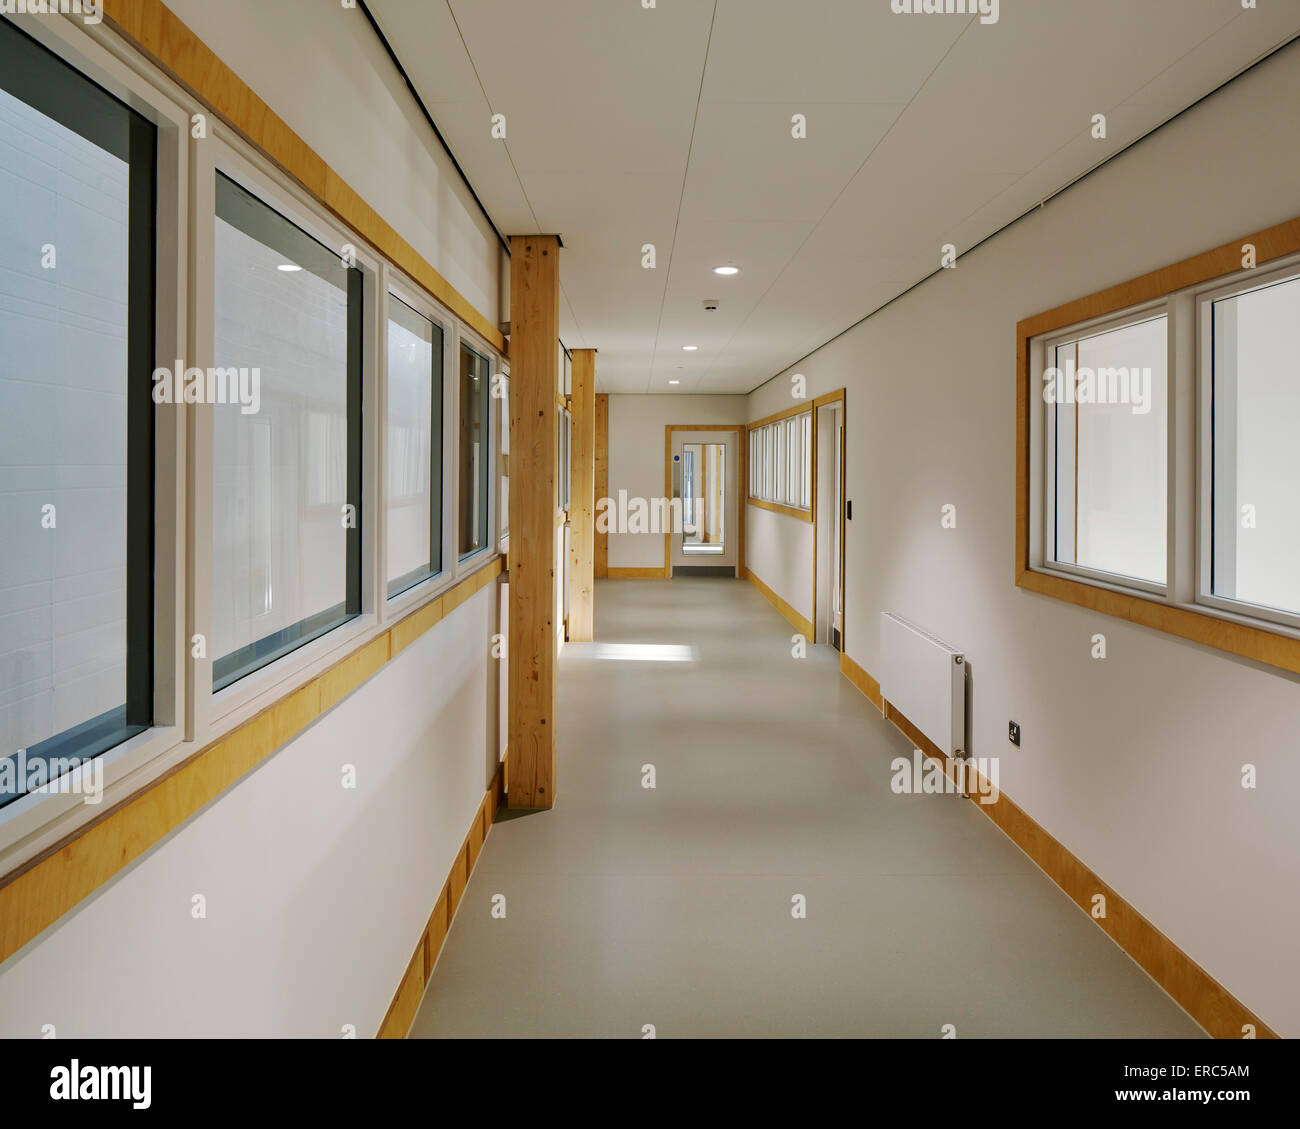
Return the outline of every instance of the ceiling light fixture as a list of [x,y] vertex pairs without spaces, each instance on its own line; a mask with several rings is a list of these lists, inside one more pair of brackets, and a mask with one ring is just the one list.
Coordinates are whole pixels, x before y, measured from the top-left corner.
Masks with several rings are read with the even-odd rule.
[[680,380],[675,379],[671,379],[667,382],[671,385],[680,385]]
[[297,272],[303,269],[300,265],[289,263],[278,264],[277,270],[284,272]]
[[728,276],[738,274],[740,269],[731,265],[719,266],[713,268],[713,272],[718,275]]
[[698,346],[694,345],[683,345],[682,349],[689,352],[698,350]]

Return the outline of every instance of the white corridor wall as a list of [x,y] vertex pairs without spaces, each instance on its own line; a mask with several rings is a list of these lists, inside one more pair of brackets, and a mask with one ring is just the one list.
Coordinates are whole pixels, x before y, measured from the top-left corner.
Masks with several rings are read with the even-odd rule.
[[[847,387],[847,496],[854,505],[846,536],[847,649],[851,659],[878,676],[878,622],[881,611],[896,611],[966,651],[973,679],[972,756],[1000,756],[1002,790],[1229,990],[1285,1036],[1300,1036],[1300,979],[1294,970],[1300,935],[1299,868],[1300,678],[1014,587],[1016,321],[1296,216],[1300,178],[1300,117],[1280,109],[1300,105],[1300,45],[1293,45],[1208,98],[1074,187],[752,393],[747,415],[754,420],[788,406],[789,373],[804,373],[809,397]],[[752,537],[749,564],[761,577],[775,575],[786,552]],[[1242,764],[1256,765],[1259,788],[1241,788]],[[1093,633],[1105,633],[1108,658],[1091,658]],[[941,506],[956,505],[957,528],[941,528]],[[1022,747],[1007,742],[1009,719],[1022,723]]]

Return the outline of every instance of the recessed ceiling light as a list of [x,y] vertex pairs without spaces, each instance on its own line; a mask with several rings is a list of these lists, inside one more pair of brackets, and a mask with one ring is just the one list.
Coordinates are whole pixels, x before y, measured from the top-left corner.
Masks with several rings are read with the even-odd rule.
[[290,263],[284,263],[278,265],[277,269],[283,272],[297,272],[303,269],[301,266]]
[[698,351],[698,346],[694,345],[685,345],[682,347],[683,351]]
[[671,379],[667,382],[671,385],[679,385],[680,381],[676,379]]
[[715,274],[727,276],[734,275],[739,273],[739,268],[729,265],[719,266],[712,268]]

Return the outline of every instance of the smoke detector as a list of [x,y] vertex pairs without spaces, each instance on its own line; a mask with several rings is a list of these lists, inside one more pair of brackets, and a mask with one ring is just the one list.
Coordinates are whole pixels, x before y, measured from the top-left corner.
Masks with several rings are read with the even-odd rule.
[[704,311],[712,312],[717,310],[719,306],[719,303],[717,299],[707,299],[703,300]]

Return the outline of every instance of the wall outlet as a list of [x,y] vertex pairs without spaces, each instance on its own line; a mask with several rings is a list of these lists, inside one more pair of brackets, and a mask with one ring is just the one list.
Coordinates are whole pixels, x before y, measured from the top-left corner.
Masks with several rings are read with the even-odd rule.
[[1021,731],[1019,723],[1013,721],[1009,721],[1009,739],[1012,744],[1019,747],[1021,742]]

